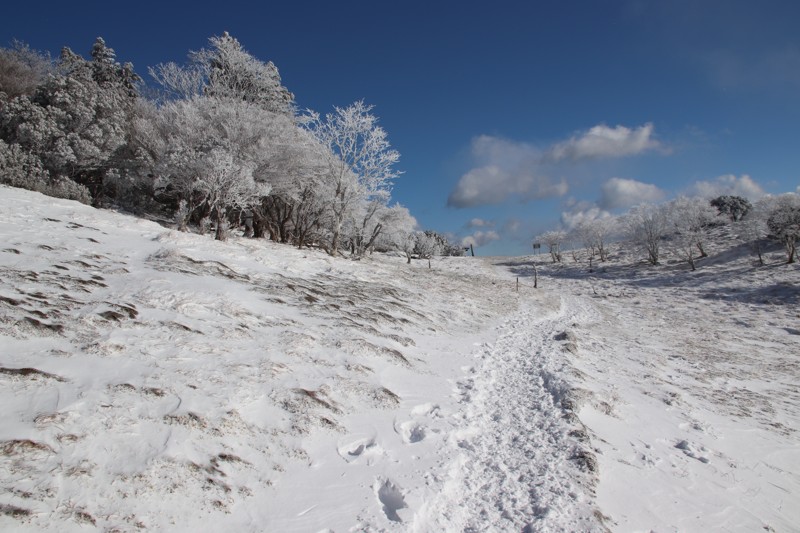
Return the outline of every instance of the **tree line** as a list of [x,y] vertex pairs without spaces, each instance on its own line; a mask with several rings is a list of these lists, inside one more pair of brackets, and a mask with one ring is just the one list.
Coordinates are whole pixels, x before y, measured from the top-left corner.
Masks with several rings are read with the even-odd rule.
[[[553,263],[562,262],[567,247],[575,262],[585,253],[590,264],[594,261],[604,262],[608,259],[610,243],[623,240],[643,257],[648,264],[659,265],[665,246],[695,270],[697,260],[707,256],[706,245],[712,237],[712,229],[723,224],[735,224],[735,229],[741,241],[747,243],[763,266],[763,244],[769,239],[779,242],[784,246],[788,263],[794,263],[798,258],[797,243],[800,238],[800,194],[786,193],[780,195],[763,197],[754,203],[740,196],[723,195],[710,200],[697,197],[682,197],[660,204],[642,204],[619,216],[607,216],[580,222],[568,231],[563,229],[550,230],[538,235],[534,240],[546,246]],[[576,242],[584,247],[580,250],[575,247]]]
[[399,158],[369,104],[359,101],[326,114],[297,109],[293,95],[282,83],[277,67],[254,57],[228,33],[210,38],[207,47],[189,54],[186,64],[164,63],[148,69],[156,86],[148,87],[130,63],[118,63],[115,51],[98,37],[87,59],[64,47],[57,60],[20,42],[0,50],[0,182],[102,207],[112,207],[173,222],[180,229],[196,228],[200,232],[213,231],[216,239],[225,239],[232,228],[242,228],[247,235],[300,246],[318,245],[332,254],[348,253],[357,258],[374,249],[403,251],[409,256],[425,256],[432,247],[438,251],[457,253],[457,248],[416,229],[416,221],[405,206],[390,203],[393,182],[401,173],[395,168]]

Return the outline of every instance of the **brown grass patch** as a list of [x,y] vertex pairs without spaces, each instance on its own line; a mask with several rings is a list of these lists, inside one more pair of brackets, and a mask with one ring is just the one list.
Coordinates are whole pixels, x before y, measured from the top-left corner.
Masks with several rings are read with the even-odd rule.
[[66,380],[59,376],[30,367],[18,368],[12,368],[0,367],[0,374],[25,377],[41,377],[55,380],[61,382],[65,382]]

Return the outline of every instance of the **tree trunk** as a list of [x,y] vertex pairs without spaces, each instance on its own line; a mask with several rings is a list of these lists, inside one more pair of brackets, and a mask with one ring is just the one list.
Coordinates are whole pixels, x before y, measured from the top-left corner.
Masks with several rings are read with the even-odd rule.
[[225,222],[225,216],[218,211],[216,217],[215,240],[224,241],[227,239],[227,230]]

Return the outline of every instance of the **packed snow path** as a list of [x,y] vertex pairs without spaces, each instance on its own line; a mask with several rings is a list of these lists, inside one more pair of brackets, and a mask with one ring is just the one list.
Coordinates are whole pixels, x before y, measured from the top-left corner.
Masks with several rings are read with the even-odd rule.
[[482,531],[514,531],[599,530],[604,529],[592,507],[592,482],[593,458],[580,441],[585,435],[569,407],[570,392],[565,381],[564,351],[574,350],[573,336],[564,327],[573,322],[580,307],[574,302],[568,305],[558,297],[552,295],[535,303],[522,303],[522,309],[500,326],[496,343],[483,345],[476,355],[476,365],[458,385],[460,401],[466,408],[456,416],[462,429],[454,430],[449,439],[450,454],[455,457],[449,468],[449,477],[440,493],[417,518],[417,530]]

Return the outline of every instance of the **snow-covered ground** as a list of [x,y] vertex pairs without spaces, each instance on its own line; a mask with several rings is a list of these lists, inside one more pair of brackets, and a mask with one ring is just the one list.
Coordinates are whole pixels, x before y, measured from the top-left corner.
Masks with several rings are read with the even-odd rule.
[[632,268],[628,256],[590,275],[582,265],[540,266],[540,289],[532,289],[528,258],[449,258],[407,265],[404,258],[377,255],[356,262],[258,240],[234,238],[224,244],[203,236],[175,232],[151,222],[2,186],[0,200],[0,530],[311,531],[623,531],[797,530],[800,519],[800,440],[800,271],[771,253],[766,267],[754,268],[744,252],[716,250],[691,274],[683,264]]
[[[577,397],[583,398],[578,416],[588,429],[600,472],[596,503],[607,518],[606,527],[620,531],[800,531],[800,438],[800,267],[785,264],[785,254],[778,248],[768,255],[767,266],[757,268],[745,250],[731,250],[736,241],[722,237],[723,243],[691,273],[684,262],[655,267],[631,266],[631,258],[589,274],[585,265],[545,266],[544,290],[558,291],[576,316],[571,327],[577,349],[569,354]],[[518,273],[527,274],[524,261],[514,267]]]

